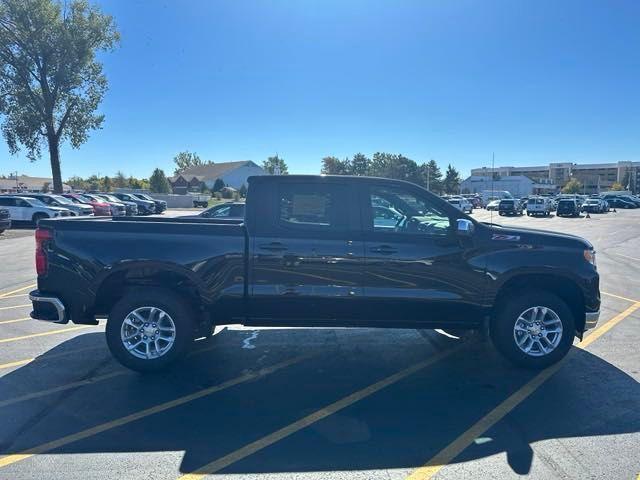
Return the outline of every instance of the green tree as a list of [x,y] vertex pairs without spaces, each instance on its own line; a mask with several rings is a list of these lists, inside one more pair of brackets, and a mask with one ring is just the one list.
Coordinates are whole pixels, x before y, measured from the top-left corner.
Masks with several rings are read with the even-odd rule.
[[288,174],[288,168],[286,162],[276,154],[275,156],[268,157],[268,159],[263,162],[263,166],[264,170],[271,174],[275,174],[276,170],[279,169],[279,174],[283,175]]
[[321,174],[332,175],[345,175],[349,173],[350,167],[348,160],[349,159],[341,160],[336,157],[332,156],[327,156],[322,159],[322,163]]
[[449,164],[447,168],[443,182],[443,188],[444,192],[448,194],[452,194],[459,193],[459,189],[461,181],[460,175],[456,168]]
[[102,180],[102,185],[103,189],[105,192],[109,192],[112,190],[113,186],[111,178],[108,176],[104,176]]
[[435,160],[431,159],[430,161],[421,165],[420,168],[421,184],[425,186],[429,190],[438,194],[442,192],[443,185],[442,182],[442,174],[440,169]]
[[362,153],[356,153],[353,157],[351,161],[351,165],[350,172],[353,175],[363,176],[369,174],[371,160]]
[[96,57],[97,52],[111,50],[117,45],[119,38],[112,17],[102,14],[98,8],[89,4],[86,0],[72,0],[64,2],[49,0],[0,0],[0,111],[3,115],[2,131],[12,155],[17,153],[21,145],[25,147],[29,160],[38,160],[45,144],[48,148],[55,193],[63,192],[60,162],[60,144],[68,140],[73,148],[79,148],[87,139],[90,131],[101,127],[105,115],[95,113],[107,88],[107,80]]
[[118,188],[124,188],[128,186],[129,182],[127,178],[123,172],[122,171],[118,171],[117,173],[116,171],[116,176],[114,177],[113,182],[114,186]]
[[578,180],[574,178],[571,178],[565,185],[562,189],[562,193],[569,194],[574,194],[579,193],[581,192],[583,187],[582,183]]
[[102,190],[102,180],[99,176],[94,174],[87,178],[86,183],[86,188],[91,191],[98,191]]
[[[614,182],[611,187],[610,189],[613,191],[621,191],[625,190],[625,188],[623,184],[618,182]],[[576,192],[564,192],[564,188],[563,190],[563,193],[578,193]]]
[[156,168],[152,173],[149,179],[149,183],[151,192],[158,193],[163,193],[165,194],[170,192],[171,188],[166,176],[162,169]]
[[177,175],[181,173],[190,168],[198,166],[210,165],[215,162],[209,161],[204,161],[194,152],[184,151],[179,153],[175,156],[173,160],[176,165],[174,172],[174,175]]
[[418,165],[412,160],[400,154],[399,155],[380,152],[376,152],[372,158],[369,173],[374,176],[410,181],[416,183],[420,183],[420,177]]
[[631,175],[630,171],[627,169],[624,174],[621,183],[625,190],[629,189],[630,185]]
[[87,182],[82,178],[78,176],[72,176],[65,182],[69,185],[75,190],[86,190],[87,188]]
[[240,197],[245,198],[246,198],[247,193],[248,189],[246,185],[246,184],[243,183],[240,188],[239,191],[239,193]]
[[218,192],[220,191],[226,186],[224,182],[221,178],[217,178],[214,183],[212,191],[214,192]]

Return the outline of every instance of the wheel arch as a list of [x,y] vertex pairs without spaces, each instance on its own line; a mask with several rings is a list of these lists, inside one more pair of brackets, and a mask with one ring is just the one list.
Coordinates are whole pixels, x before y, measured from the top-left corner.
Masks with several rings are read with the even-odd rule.
[[509,278],[499,289],[493,301],[493,310],[492,314],[495,315],[496,311],[502,304],[515,291],[519,293],[525,290],[533,289],[545,291],[556,295],[566,302],[573,315],[576,329],[576,334],[580,336],[585,324],[585,301],[583,293],[579,286],[571,278],[556,274],[540,273],[522,273]]
[[97,315],[107,315],[112,307],[128,290],[139,288],[152,287],[163,288],[177,293],[189,303],[195,311],[202,311],[205,303],[204,288],[200,281],[190,270],[176,264],[138,261],[140,262],[128,262],[103,273],[96,282],[93,289],[95,293],[94,304],[94,310]]

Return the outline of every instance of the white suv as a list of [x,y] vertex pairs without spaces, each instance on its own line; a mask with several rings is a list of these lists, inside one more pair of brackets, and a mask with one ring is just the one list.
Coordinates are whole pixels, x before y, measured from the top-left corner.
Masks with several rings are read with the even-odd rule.
[[26,221],[36,223],[41,219],[46,218],[50,218],[71,216],[73,212],[64,208],[48,206],[40,201],[34,198],[15,196],[0,195],[0,207],[6,208],[9,211],[12,221]]

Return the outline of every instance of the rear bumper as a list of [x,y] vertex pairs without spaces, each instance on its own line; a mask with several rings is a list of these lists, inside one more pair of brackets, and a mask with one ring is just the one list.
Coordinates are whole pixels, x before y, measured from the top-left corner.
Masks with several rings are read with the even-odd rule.
[[64,305],[60,299],[54,296],[47,295],[40,293],[37,289],[29,293],[29,298],[32,302],[33,310],[30,315],[33,319],[55,323],[68,323],[69,319]]

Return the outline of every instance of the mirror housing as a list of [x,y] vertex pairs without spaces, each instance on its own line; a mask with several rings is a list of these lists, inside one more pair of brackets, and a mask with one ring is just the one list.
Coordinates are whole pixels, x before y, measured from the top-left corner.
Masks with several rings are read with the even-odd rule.
[[467,219],[456,219],[456,231],[457,235],[462,236],[468,237],[472,235],[475,229],[473,222]]

